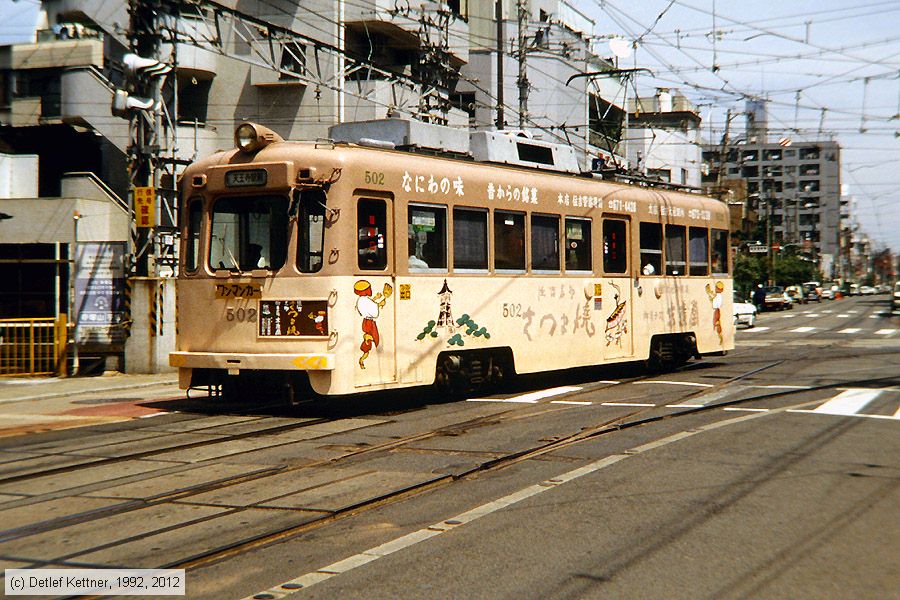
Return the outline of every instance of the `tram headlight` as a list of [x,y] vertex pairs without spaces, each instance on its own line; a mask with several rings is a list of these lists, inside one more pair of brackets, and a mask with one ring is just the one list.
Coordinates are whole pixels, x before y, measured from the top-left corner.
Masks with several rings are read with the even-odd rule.
[[271,143],[284,141],[282,137],[273,131],[265,127],[252,123],[247,122],[240,125],[236,128],[234,137],[236,147],[241,151],[245,153],[251,153],[256,152]]

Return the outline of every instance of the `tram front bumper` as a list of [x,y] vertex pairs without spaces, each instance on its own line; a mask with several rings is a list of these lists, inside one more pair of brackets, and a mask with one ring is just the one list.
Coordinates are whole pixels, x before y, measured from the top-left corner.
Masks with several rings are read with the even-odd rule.
[[170,366],[179,368],[179,380],[184,374],[190,380],[190,370],[195,369],[203,369],[224,370],[232,375],[236,375],[242,370],[311,371],[334,370],[336,362],[335,355],[330,353],[278,354],[225,353],[209,352],[193,352],[177,351],[169,353],[169,362]]

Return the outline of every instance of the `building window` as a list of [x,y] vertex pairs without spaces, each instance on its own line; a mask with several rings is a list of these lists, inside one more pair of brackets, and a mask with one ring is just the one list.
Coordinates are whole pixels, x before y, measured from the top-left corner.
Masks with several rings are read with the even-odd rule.
[[453,208],[453,245],[454,249],[453,262],[454,270],[488,270],[487,224],[487,210],[460,208]]
[[640,223],[640,249],[641,273],[646,276],[662,274],[662,228],[661,224],[655,223]]
[[532,214],[531,219],[531,237],[532,271],[547,271],[558,272],[560,268],[559,243],[560,238],[559,229],[559,216]]
[[666,275],[679,276],[686,274],[685,226],[676,225],[666,225],[665,233],[666,249],[665,260],[666,258]]
[[506,270],[525,271],[525,213],[516,213],[497,210],[494,214],[494,244],[495,250],[494,265],[496,270]]
[[577,271],[590,272],[592,268],[591,243],[591,219],[566,217],[565,222],[565,267],[567,271]]
[[433,269],[446,270],[447,266],[446,207],[410,204],[408,210],[408,266],[410,271],[420,271]]
[[360,199],[358,203],[357,225],[358,231],[358,265],[360,269],[371,270],[385,270],[388,260],[388,250],[386,206],[385,201],[372,199]]
[[178,123],[191,123],[206,124],[207,115],[212,78],[199,78],[179,71],[178,76]]

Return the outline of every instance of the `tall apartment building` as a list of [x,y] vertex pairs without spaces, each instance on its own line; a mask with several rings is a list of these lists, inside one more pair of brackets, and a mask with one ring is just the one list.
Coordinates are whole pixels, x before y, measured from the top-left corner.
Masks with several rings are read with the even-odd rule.
[[702,155],[710,173],[706,180],[712,187],[727,187],[736,180],[745,182],[747,208],[758,213],[760,220],[771,218],[773,244],[784,247],[794,244],[799,251],[815,259],[826,272],[825,276],[834,276],[841,251],[841,219],[846,217],[846,202],[841,195],[840,168],[840,147],[836,141],[806,141],[782,139],[770,142],[761,130],[756,135],[729,143],[724,153],[721,145],[707,145]]

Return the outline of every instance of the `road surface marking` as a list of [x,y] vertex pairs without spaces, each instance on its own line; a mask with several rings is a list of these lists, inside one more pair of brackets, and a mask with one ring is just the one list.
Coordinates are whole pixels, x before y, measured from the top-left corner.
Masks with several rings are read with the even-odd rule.
[[702,408],[706,406],[703,404],[668,404],[664,406],[667,408]]
[[654,407],[657,405],[650,403],[638,403],[616,402],[605,402],[600,404],[603,406],[608,406],[631,407]]
[[609,380],[601,380],[596,383],[607,384],[616,385],[621,384],[621,381]]
[[816,327],[797,327],[797,328],[790,330],[789,331],[793,333],[806,333],[810,332],[815,331]]
[[848,314],[838,314],[837,317],[840,318],[848,318],[851,316]]
[[723,409],[724,411],[747,412],[768,412],[770,409],[760,408],[755,408],[733,407],[727,407]]
[[655,384],[674,385],[678,385],[696,387],[713,387],[713,384],[698,383],[692,382],[673,381],[663,380],[654,380],[652,381],[642,381],[634,382],[635,385],[644,384]]
[[511,403],[527,403],[531,404],[536,403],[542,399],[571,392],[580,391],[582,387],[574,387],[564,386],[545,390],[541,390],[509,398],[471,398],[466,400],[472,402],[488,402]]
[[891,335],[897,332],[897,329],[887,328],[885,329],[881,329],[875,332],[876,335]]
[[857,413],[880,394],[883,390],[875,389],[852,388],[842,392],[833,398],[812,411],[818,413],[836,415],[852,415]]
[[751,332],[751,333],[756,332],[762,332],[767,331],[771,328],[763,326],[757,326],[755,327],[742,330],[742,331]]
[[809,313],[805,314],[806,317],[815,318],[820,318],[821,316],[820,314],[816,313]]
[[787,319],[795,317],[796,315],[791,314],[787,314],[785,315],[781,315],[781,318]]
[[831,314],[834,312],[831,310],[822,310],[824,311],[820,311],[824,314]]
[[859,328],[849,328],[839,331],[839,333],[848,334],[854,334],[859,332],[862,330]]
[[856,314],[860,311],[856,310],[848,310],[847,312],[851,314]]
[[810,389],[812,386],[790,385],[756,385],[749,387],[760,389]]
[[589,401],[572,401],[558,400],[554,400],[550,402],[551,404],[574,405],[588,406],[594,404]]

